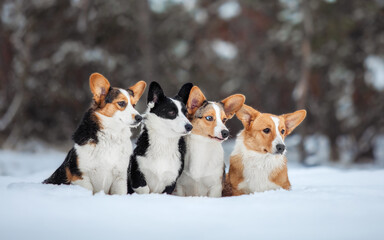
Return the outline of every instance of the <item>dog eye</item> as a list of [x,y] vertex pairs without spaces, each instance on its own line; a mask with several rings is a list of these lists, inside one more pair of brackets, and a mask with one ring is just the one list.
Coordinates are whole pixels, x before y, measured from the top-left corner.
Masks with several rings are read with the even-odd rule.
[[168,114],[170,116],[175,116],[175,111],[169,111]]
[[270,128],[266,128],[262,131],[267,134],[270,133]]
[[121,107],[125,107],[126,105],[127,104],[123,101],[119,101],[121,102],[118,102],[118,105]]
[[285,132],[285,130],[283,128],[281,131],[281,134],[284,134]]
[[223,121],[224,124],[227,120],[227,118],[225,118],[221,121]]
[[208,116],[204,118],[208,121],[213,121],[213,117],[212,116]]

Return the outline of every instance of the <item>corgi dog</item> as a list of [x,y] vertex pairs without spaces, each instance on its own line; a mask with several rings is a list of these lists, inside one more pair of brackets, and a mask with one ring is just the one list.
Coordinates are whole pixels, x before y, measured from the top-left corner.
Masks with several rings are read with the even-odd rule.
[[187,110],[185,105],[192,87],[192,83],[184,84],[177,95],[173,98],[165,96],[161,86],[156,82],[152,82],[149,87],[148,96],[148,105],[143,122],[143,130],[137,141],[137,145],[132,155],[128,175],[128,192],[131,193],[135,192],[139,194],[158,193],[164,193],[171,194],[175,188],[176,182],[184,168],[184,160],[186,148],[184,136],[190,133],[193,127],[186,115]]
[[245,99],[244,95],[238,94],[230,96],[219,102],[215,102],[207,101],[204,95],[198,87],[194,86],[191,91],[187,104],[188,116],[193,126],[191,134],[186,137],[187,150],[184,169],[180,177],[177,182],[175,195],[184,196],[197,196],[222,197],[223,182],[225,175],[224,152],[221,143],[229,138],[229,132],[225,124],[227,120],[232,118],[237,111],[243,106]]
[[230,158],[230,167],[226,183],[225,189],[223,194],[227,196],[234,196],[283,188],[290,191],[291,185],[288,178],[287,168],[286,149],[284,142],[285,137],[292,133],[293,130],[303,121],[306,116],[306,110],[300,110],[293,113],[284,114],[279,116],[266,113],[262,113],[244,104],[243,107],[235,114],[245,127],[238,135],[235,146]]
[[93,73],[90,77],[89,82],[91,91],[93,95],[93,103],[86,113],[77,129],[73,135],[74,146],[69,152],[61,166],[47,179],[42,183],[49,184],[72,184],[79,185],[96,193],[102,191],[107,194],[127,194],[127,170],[129,163],[129,158],[132,153],[132,145],[130,140],[131,134],[130,128],[136,127],[141,123],[142,119],[141,115],[134,109],[135,104],[138,102],[146,87],[145,81],[140,81],[128,89],[111,87],[109,81],[102,75],[98,73]]

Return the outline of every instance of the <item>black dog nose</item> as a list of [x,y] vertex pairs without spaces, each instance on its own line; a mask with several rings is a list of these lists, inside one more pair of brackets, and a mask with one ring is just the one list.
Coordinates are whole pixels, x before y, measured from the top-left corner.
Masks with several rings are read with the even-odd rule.
[[227,138],[229,135],[229,131],[227,130],[222,130],[221,132],[222,138]]
[[141,115],[137,115],[136,114],[135,119],[137,122],[141,122],[142,120],[142,116]]
[[192,130],[193,128],[194,127],[190,124],[186,124],[185,127],[186,131],[188,132]]
[[277,153],[283,153],[285,149],[285,145],[282,144],[278,144],[276,145]]

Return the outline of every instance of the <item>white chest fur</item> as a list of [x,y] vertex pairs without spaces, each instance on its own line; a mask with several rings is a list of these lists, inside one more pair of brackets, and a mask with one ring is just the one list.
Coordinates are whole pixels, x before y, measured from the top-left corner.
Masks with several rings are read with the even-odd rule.
[[98,140],[98,144],[86,144],[82,146],[75,144],[75,148],[78,156],[79,161],[78,162],[80,171],[83,173],[83,180],[78,181],[78,184],[91,189],[95,193],[103,190],[105,193],[120,194],[126,193],[126,187],[123,182],[126,186],[127,172],[130,156],[132,153],[132,147],[130,139],[131,135],[130,127],[126,126],[120,127],[115,126],[111,128],[107,125],[97,133]]
[[224,152],[220,142],[196,134],[192,134],[186,137],[187,150],[184,170],[177,183],[177,195],[192,196],[205,196],[220,197],[222,189],[222,179],[224,163]]
[[149,145],[147,150],[145,156],[137,156],[137,161],[141,172],[144,174],[147,185],[149,187],[150,193],[162,193],[166,187],[174,183],[179,175],[179,170],[181,167],[181,155],[179,151],[178,145],[180,137],[172,137],[168,138],[163,135],[160,135],[154,131],[148,130],[149,140]]
[[231,155],[234,156],[236,155],[241,156],[244,168],[243,173],[244,181],[238,185],[238,189],[243,191],[245,193],[262,192],[268,190],[272,190],[281,188],[280,186],[270,181],[269,177],[273,171],[278,169],[282,169],[286,163],[284,155],[263,154],[253,151],[247,149],[244,145],[243,141],[243,137],[239,133],[236,143],[234,151]]

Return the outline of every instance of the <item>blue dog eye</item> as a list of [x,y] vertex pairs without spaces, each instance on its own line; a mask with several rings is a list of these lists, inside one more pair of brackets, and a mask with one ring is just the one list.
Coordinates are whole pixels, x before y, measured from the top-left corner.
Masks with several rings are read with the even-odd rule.
[[208,121],[213,121],[213,117],[212,116],[208,116],[204,118]]
[[118,101],[118,105],[121,107],[125,107],[126,103],[124,101],[120,101],[119,103]]

